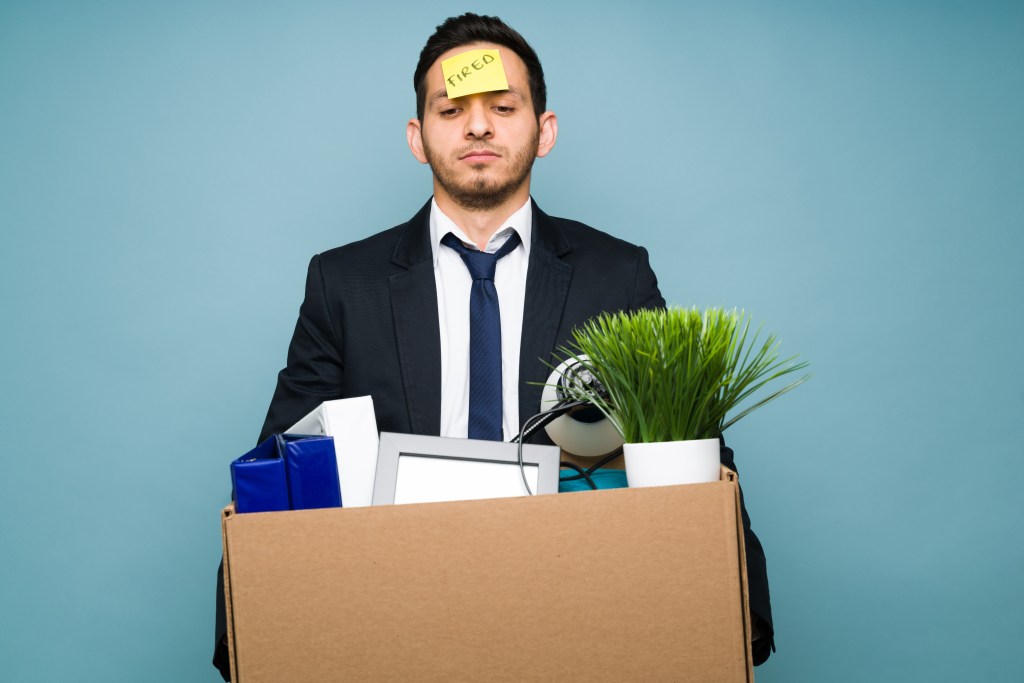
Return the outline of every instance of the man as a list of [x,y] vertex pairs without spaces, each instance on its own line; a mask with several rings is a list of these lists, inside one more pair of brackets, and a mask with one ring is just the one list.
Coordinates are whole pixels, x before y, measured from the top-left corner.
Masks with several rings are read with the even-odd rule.
[[[260,439],[289,427],[325,400],[371,394],[380,431],[507,440],[518,433],[524,420],[539,411],[541,388],[559,347],[569,342],[571,329],[601,312],[665,306],[645,250],[573,221],[546,216],[531,200],[530,180],[533,161],[551,152],[558,135],[557,116],[546,109],[546,89],[540,61],[521,35],[496,18],[467,14],[446,20],[427,41],[414,74],[418,116],[407,123],[407,140],[413,156],[433,171],[433,198],[409,222],[351,244],[314,256],[309,265],[304,302]],[[754,643],[755,662],[766,660],[773,640],[763,553],[744,511],[752,609],[761,635]],[[501,84],[461,94],[497,64],[503,71]],[[226,673],[222,601],[214,663]],[[733,469],[732,450],[722,447],[722,462]],[[474,263],[489,262],[490,275],[474,272]],[[481,354],[482,338],[490,348]]]

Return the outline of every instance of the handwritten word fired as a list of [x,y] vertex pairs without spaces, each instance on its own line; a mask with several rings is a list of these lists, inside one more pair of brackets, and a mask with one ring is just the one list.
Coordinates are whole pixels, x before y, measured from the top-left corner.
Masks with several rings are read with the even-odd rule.
[[464,52],[442,61],[441,65],[446,85],[447,95],[451,99],[477,93],[509,89],[506,76],[498,49],[478,49]]

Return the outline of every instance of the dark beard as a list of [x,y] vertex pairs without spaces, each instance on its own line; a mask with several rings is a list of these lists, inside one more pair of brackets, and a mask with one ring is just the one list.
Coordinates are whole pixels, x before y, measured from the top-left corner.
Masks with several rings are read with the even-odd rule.
[[[521,187],[529,176],[536,157],[536,151],[539,140],[539,131],[529,145],[515,153],[511,169],[511,175],[505,182],[497,183],[488,181],[482,178],[461,185],[454,180],[451,166],[436,158],[424,139],[424,151],[434,175],[440,185],[457,204],[465,210],[478,212],[490,210],[501,205]],[[508,149],[500,149],[501,153],[508,159]],[[465,150],[460,150],[457,155],[465,154]],[[476,168],[484,168],[482,163]]]

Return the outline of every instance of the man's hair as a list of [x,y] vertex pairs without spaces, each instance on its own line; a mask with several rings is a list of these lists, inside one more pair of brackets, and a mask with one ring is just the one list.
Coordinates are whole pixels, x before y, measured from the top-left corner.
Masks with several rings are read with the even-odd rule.
[[509,48],[522,59],[527,69],[530,92],[535,114],[539,117],[546,109],[546,88],[542,66],[536,53],[520,34],[497,17],[466,13],[457,17],[450,17],[437,27],[435,32],[427,41],[421,52],[414,76],[417,105],[417,117],[422,121],[425,110],[427,71],[442,54],[454,48],[478,42],[488,42]]

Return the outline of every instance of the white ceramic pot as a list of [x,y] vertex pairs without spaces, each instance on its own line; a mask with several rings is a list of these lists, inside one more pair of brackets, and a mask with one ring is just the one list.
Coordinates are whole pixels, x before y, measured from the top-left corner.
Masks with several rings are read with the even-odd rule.
[[719,439],[709,439],[667,442],[624,444],[626,474],[629,488],[713,482],[720,480],[720,446]]

